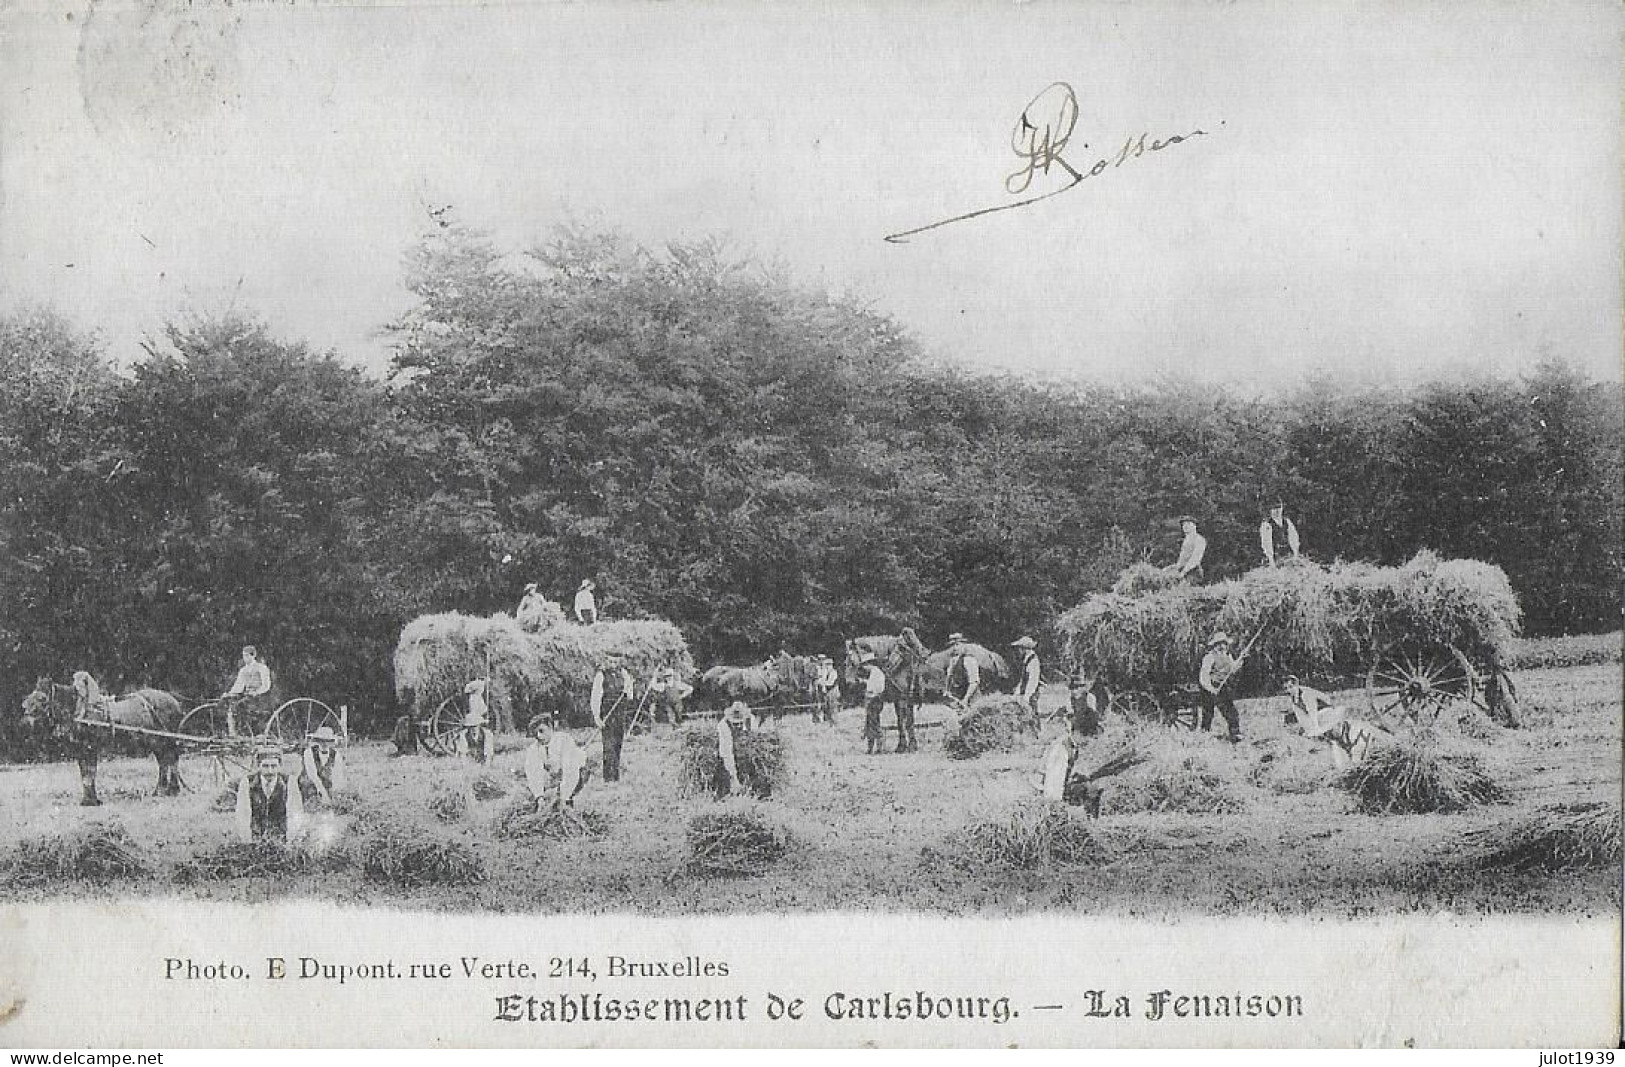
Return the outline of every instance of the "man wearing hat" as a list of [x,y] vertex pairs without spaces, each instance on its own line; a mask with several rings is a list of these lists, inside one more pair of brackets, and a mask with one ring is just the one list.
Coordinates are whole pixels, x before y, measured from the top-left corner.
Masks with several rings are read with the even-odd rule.
[[1338,707],[1325,707],[1310,716],[1305,724],[1305,736],[1312,738],[1323,738],[1330,743],[1333,766],[1337,770],[1345,770],[1364,761],[1373,745],[1389,735],[1369,722],[1349,717],[1345,709]]
[[574,597],[573,608],[578,623],[591,624],[597,622],[597,609],[594,591],[596,587],[593,579],[583,579]]
[[1179,522],[1184,535],[1179,556],[1174,568],[1178,577],[1190,583],[1199,583],[1204,579],[1203,561],[1207,544],[1205,537],[1199,533],[1196,519],[1190,515],[1185,515],[1180,518]]
[[1017,649],[1020,657],[1016,695],[1028,706],[1036,728],[1041,722],[1039,711],[1039,693],[1042,687],[1041,666],[1036,650],[1036,642],[1029,636],[1024,636],[1011,643],[1011,647]]
[[227,712],[228,734],[235,735],[240,721],[251,733],[258,733],[258,724],[271,713],[273,700],[271,696],[272,676],[268,666],[258,657],[256,647],[246,644],[241,651],[240,667],[233,684],[221,697]]
[[734,701],[727,706],[717,728],[718,761],[713,780],[713,789],[718,799],[746,792],[765,798],[771,789],[769,783],[754,778],[747,780],[739,771],[737,746],[741,738],[755,730],[759,723],[743,701]]
[[558,729],[554,717],[549,714],[540,714],[531,720],[528,730],[531,740],[524,757],[524,775],[539,812],[548,807],[557,808],[570,807],[586,782],[587,761],[585,753],[565,731]]
[[956,632],[949,635],[948,693],[950,700],[961,709],[968,708],[980,692],[980,663],[967,646],[967,640],[962,633]]
[[1292,520],[1284,516],[1284,503],[1276,502],[1270,509],[1259,528],[1260,545],[1266,566],[1274,566],[1288,559],[1298,559],[1300,543],[1298,530]]
[[607,655],[599,659],[591,684],[590,707],[594,722],[601,732],[603,777],[606,782],[619,781],[621,752],[628,725],[627,719],[628,705],[634,699],[635,683],[630,672],[621,666],[619,656]]
[[684,701],[693,691],[693,687],[683,680],[674,666],[668,662],[657,668],[650,681],[649,693],[653,708],[652,713],[655,719],[669,719],[674,727],[681,725],[683,719]]
[[523,628],[529,630],[538,628],[545,613],[546,597],[539,591],[537,583],[530,583],[525,586],[523,595],[515,613],[516,622]]
[[814,711],[814,722],[821,714],[826,724],[833,726],[840,702],[840,678],[832,657],[821,653],[817,658],[817,668],[814,678],[814,691],[816,705]]
[[1283,683],[1283,690],[1288,697],[1289,703],[1284,718],[1284,725],[1289,727],[1297,725],[1307,733],[1321,711],[1332,707],[1332,701],[1328,695],[1317,689],[1303,685],[1295,675],[1288,675]]
[[1083,738],[1098,736],[1100,732],[1100,713],[1106,704],[1107,696],[1105,688],[1090,669],[1080,662],[1070,678],[1069,685],[1069,702],[1071,710],[1071,728],[1074,735]]
[[338,736],[331,725],[325,724],[307,736],[302,756],[302,773],[301,792],[309,790],[320,803],[330,804],[335,792],[345,788],[347,777],[343,753],[338,746]]
[[863,681],[865,714],[864,734],[867,754],[884,754],[884,740],[881,727],[881,717],[885,702],[886,677],[872,652],[864,651],[859,658],[859,674]]
[[236,837],[243,843],[269,842],[283,844],[292,839],[296,839],[303,828],[303,807],[300,789],[281,770],[281,751],[273,746],[263,746],[256,750],[256,770],[239,781],[235,811]]
[[494,757],[494,736],[488,727],[489,711],[486,697],[487,679],[475,679],[466,684],[463,692],[467,699],[468,708],[457,736],[456,747],[458,756],[469,756],[481,763],[489,763]]
[[1211,728],[1215,710],[1222,713],[1228,727],[1227,740],[1237,743],[1240,739],[1239,716],[1233,697],[1226,691],[1227,683],[1241,664],[1233,655],[1230,636],[1222,631],[1216,631],[1209,640],[1199,669],[1200,709],[1200,727],[1204,732]]

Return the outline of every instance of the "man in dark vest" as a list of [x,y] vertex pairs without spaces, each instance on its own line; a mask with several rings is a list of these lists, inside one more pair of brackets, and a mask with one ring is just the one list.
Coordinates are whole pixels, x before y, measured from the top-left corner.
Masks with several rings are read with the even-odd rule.
[[601,733],[603,778],[607,782],[619,781],[621,751],[628,725],[628,714],[635,701],[635,684],[630,672],[620,665],[618,657],[608,656],[599,661],[593,677],[590,700],[592,716]]
[[245,843],[266,842],[284,844],[291,838],[297,837],[303,822],[303,807],[301,794],[296,782],[281,772],[281,751],[267,746],[256,751],[256,771],[240,780],[236,808],[236,833],[238,840]]
[[1298,530],[1292,520],[1284,516],[1284,504],[1278,502],[1272,506],[1268,514],[1261,523],[1259,531],[1261,550],[1266,566],[1274,566],[1287,560],[1299,558],[1300,542]]

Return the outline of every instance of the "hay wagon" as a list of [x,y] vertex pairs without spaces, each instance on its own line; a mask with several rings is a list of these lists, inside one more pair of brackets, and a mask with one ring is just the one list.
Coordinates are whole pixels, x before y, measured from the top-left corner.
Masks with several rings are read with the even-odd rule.
[[1171,581],[1164,573],[1140,565],[1125,572],[1111,592],[1093,595],[1057,620],[1057,634],[1072,665],[1091,673],[1109,688],[1112,707],[1134,716],[1184,725],[1195,724],[1196,677],[1207,638],[1220,629],[1252,649],[1234,684],[1236,696],[1275,694],[1289,673],[1318,688],[1359,690],[1376,720],[1431,721],[1448,707],[1475,708],[1506,724],[1516,721],[1515,687],[1503,664],[1520,620],[1520,610],[1507,578],[1500,568],[1474,560],[1445,560],[1426,550],[1399,568],[1340,562],[1327,566],[1304,562],[1252,571],[1234,580],[1199,587]]

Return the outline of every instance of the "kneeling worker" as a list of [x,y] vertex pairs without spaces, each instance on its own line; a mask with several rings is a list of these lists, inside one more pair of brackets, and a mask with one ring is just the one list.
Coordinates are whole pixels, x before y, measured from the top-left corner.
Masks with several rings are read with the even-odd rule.
[[557,729],[552,717],[544,714],[533,719],[528,730],[533,741],[526,751],[524,761],[525,780],[535,800],[538,812],[551,808],[570,807],[585,784],[587,760],[584,752],[566,732]]

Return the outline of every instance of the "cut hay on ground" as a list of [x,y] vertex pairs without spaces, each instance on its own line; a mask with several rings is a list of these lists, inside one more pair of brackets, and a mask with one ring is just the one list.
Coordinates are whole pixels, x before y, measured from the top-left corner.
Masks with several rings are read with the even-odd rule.
[[1400,568],[1385,568],[1362,563],[1336,563],[1327,568],[1311,563],[1253,570],[1234,580],[1208,585],[1181,584],[1133,595],[1117,592],[1093,595],[1058,619],[1056,628],[1069,662],[1093,671],[1115,689],[1173,686],[1195,679],[1205,640],[1220,628],[1243,642],[1269,622],[1250,659],[1249,672],[1274,684],[1288,672],[1307,678],[1362,674],[1390,646],[1455,647],[1478,665],[1502,661],[1511,649],[1520,620],[1520,606],[1502,569],[1474,560],[1443,560],[1426,550]]
[[471,790],[475,799],[479,801],[489,801],[503,798],[507,796],[509,791],[507,787],[498,776],[488,771],[482,771],[474,777],[471,786]]
[[252,843],[232,842],[202,853],[176,865],[173,874],[175,881],[185,883],[305,873],[317,869],[331,870],[343,865],[348,857],[340,850],[327,850],[319,857],[303,849],[264,841]]
[[590,724],[589,697],[593,674],[601,657],[616,653],[641,686],[647,683],[657,667],[670,663],[683,675],[692,674],[692,660],[682,635],[671,623],[659,620],[627,620],[584,625],[570,623],[542,633],[528,633],[506,614],[485,618],[452,613],[421,616],[404,627],[393,659],[397,698],[422,717],[448,698],[458,696],[470,680],[490,677],[488,696],[498,730],[510,733],[536,713],[563,710],[571,726]]
[[[740,778],[750,793],[760,798],[769,797],[783,785],[788,773],[785,746],[779,733],[758,730],[735,736],[735,762]],[[700,723],[685,727],[680,734],[678,781],[679,795],[686,797],[711,793],[720,761],[716,725]]]
[[467,814],[469,806],[468,794],[461,788],[448,782],[441,781],[434,784],[426,803],[428,810],[438,819],[443,822],[454,822],[462,818]]
[[1063,806],[1029,798],[1004,815],[973,822],[954,835],[948,844],[948,854],[960,866],[1025,870],[1056,866],[1097,865],[1105,861],[1105,853],[1084,823]]
[[689,857],[686,866],[690,872],[704,876],[752,876],[765,872],[789,852],[791,836],[786,826],[765,806],[748,799],[733,799],[693,817],[689,822],[686,835]]
[[434,885],[466,885],[484,882],[486,875],[480,859],[468,846],[452,840],[427,840],[421,830],[385,825],[375,830],[362,848],[363,869],[368,879],[406,888]]
[[1365,814],[1414,814],[1458,812],[1502,799],[1502,791],[1484,770],[1481,761],[1473,754],[1440,752],[1436,738],[1424,733],[1409,739],[1398,739],[1373,749],[1366,759],[1342,774],[1336,784],[1356,797],[1357,810]]
[[1133,743],[1138,762],[1104,784],[1101,810],[1103,814],[1166,813],[1205,815],[1238,812],[1246,807],[1244,791],[1252,764],[1247,747],[1228,744],[1209,734],[1148,730],[1138,732]]
[[94,822],[65,830],[49,832],[22,840],[15,845],[6,860],[7,875],[14,884],[31,886],[70,881],[102,882],[144,877],[152,872],[152,865],[139,845],[132,840],[122,825],[115,822]]
[[521,839],[537,837],[554,840],[602,837],[609,832],[610,820],[604,813],[590,809],[569,807],[561,808],[547,808],[539,812],[533,799],[514,801],[506,807],[497,818],[495,826],[496,836],[506,839]]
[[1619,870],[1622,861],[1620,805],[1597,802],[1544,808],[1518,821],[1469,831],[1464,837],[1468,844],[1483,849],[1477,864],[1486,868],[1523,871],[1604,870]]
[[1026,703],[1015,697],[1002,696],[977,699],[959,721],[959,729],[945,736],[944,745],[948,757],[958,760],[972,759],[992,751],[1007,752],[1013,750],[1021,739],[1034,733],[1032,713]]

